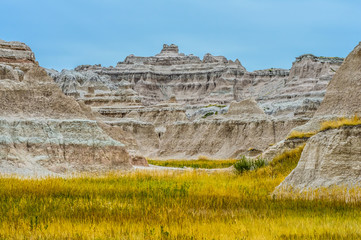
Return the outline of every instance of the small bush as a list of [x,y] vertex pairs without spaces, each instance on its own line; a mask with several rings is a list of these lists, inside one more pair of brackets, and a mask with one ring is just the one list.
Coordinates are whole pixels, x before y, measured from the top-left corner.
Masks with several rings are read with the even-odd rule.
[[260,168],[266,166],[267,164],[266,160],[261,158],[257,158],[254,162],[254,164],[256,168]]
[[234,164],[234,168],[238,171],[236,172],[242,173],[246,171],[255,170],[262,167],[266,166],[267,164],[266,160],[265,160],[261,158],[257,158],[256,160],[250,159],[248,159],[244,156],[242,156],[241,159],[237,160],[238,161]]
[[240,173],[244,173],[243,172],[251,170],[252,164],[252,162],[248,160],[245,156],[242,156],[242,158],[238,160],[237,161],[234,165],[235,169]]

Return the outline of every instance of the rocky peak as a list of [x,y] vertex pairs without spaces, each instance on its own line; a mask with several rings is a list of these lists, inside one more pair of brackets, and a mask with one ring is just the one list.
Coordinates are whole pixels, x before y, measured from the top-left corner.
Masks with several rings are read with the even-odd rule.
[[18,66],[22,63],[22,66],[30,64],[31,65],[37,63],[35,60],[35,55],[27,45],[23,43],[14,41],[8,42],[5,41],[0,39],[0,63],[4,63],[5,64],[14,66]]
[[228,62],[227,58],[226,58],[223,56],[214,56],[209,53],[205,54],[205,55],[203,59],[203,63],[222,63],[227,64]]
[[163,49],[161,50],[161,54],[170,53],[177,53],[178,55],[179,51],[178,46],[174,44],[169,45],[165,44],[163,44]]
[[337,63],[341,64],[344,60],[344,58],[336,57],[328,57],[320,56],[318,57],[312,54],[304,54],[296,58],[296,61],[294,62],[300,62],[306,60],[310,60],[314,62],[326,62],[333,63],[337,64]]

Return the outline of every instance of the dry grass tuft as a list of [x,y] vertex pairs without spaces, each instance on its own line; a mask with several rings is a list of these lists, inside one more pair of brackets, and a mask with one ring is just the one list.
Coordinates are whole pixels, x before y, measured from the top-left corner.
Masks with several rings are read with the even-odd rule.
[[316,131],[308,132],[292,131],[287,138],[288,139],[294,139],[309,138],[316,134],[318,132]]
[[322,122],[321,126],[320,131],[324,131],[325,130],[339,128],[343,126],[352,126],[361,125],[361,118],[359,117],[355,114],[352,118],[340,118],[336,120]]
[[307,138],[311,137],[321,131],[325,131],[326,130],[339,128],[343,126],[354,126],[361,125],[361,118],[357,116],[357,114],[350,118],[339,118],[336,120],[325,121],[321,123],[321,125],[320,129],[321,130],[308,132],[292,131],[287,138],[288,139],[296,139]]

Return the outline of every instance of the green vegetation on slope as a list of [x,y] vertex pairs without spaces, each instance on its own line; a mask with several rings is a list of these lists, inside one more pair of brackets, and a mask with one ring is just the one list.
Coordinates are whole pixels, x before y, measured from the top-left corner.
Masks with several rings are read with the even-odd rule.
[[85,176],[70,178],[20,179],[12,177],[0,177],[0,239],[227,239],[361,239],[361,203],[356,202],[350,203],[331,199],[307,201],[300,199],[273,199],[271,194],[275,188],[290,172],[297,163],[301,149],[297,149],[285,153],[274,160],[268,166],[238,174],[209,174],[197,171],[175,172],[167,171],[159,172],[135,172],[123,174],[109,174],[105,176]]

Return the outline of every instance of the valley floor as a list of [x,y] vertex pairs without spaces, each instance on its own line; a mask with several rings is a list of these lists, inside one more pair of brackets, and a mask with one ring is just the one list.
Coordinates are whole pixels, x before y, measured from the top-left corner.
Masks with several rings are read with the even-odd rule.
[[22,179],[15,177],[0,177],[0,239],[361,239],[361,203],[348,203],[336,200],[300,200],[274,199],[271,194],[275,188],[293,168],[292,164],[285,168],[279,169],[273,165],[243,174],[219,173],[209,173],[198,171],[144,171],[139,169],[130,173],[110,173],[104,176],[82,176],[67,178]]

